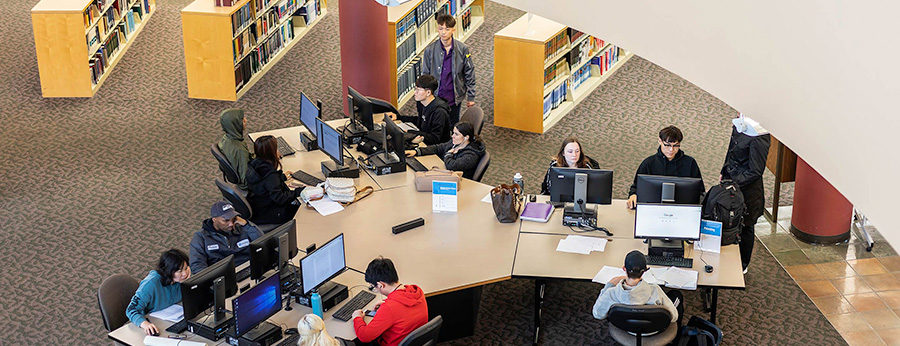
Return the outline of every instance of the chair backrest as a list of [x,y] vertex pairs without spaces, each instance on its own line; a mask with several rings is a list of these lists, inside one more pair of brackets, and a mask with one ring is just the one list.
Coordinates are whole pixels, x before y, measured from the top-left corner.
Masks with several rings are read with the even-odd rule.
[[653,333],[662,331],[668,328],[672,319],[670,312],[663,306],[657,305],[635,305],[615,304],[611,306],[607,319],[614,326],[625,331],[634,333],[643,334]]
[[126,314],[126,309],[135,293],[139,284],[137,280],[129,275],[123,274],[115,274],[104,279],[98,289],[97,295],[98,303],[104,325],[107,331],[111,332],[128,322]]
[[485,153],[477,165],[473,175],[472,180],[480,182],[490,164],[491,158],[490,152],[485,151]]
[[437,344],[437,340],[442,323],[442,317],[439,315],[433,318],[427,323],[418,328],[408,335],[400,342],[399,346],[433,346]]
[[249,203],[245,198],[246,192],[245,192],[233,184],[225,181],[220,178],[216,178],[215,184],[219,189],[225,199],[231,202],[237,212],[240,213],[241,217],[248,220],[252,217],[252,209]]
[[460,121],[466,121],[472,124],[476,135],[480,135],[484,122],[484,112],[479,106],[475,105],[475,106],[468,107],[464,114],[461,116]]
[[211,145],[211,152],[214,157],[219,163],[219,168],[228,182],[236,184],[240,183],[240,179],[237,172],[230,163],[221,151],[216,142]]

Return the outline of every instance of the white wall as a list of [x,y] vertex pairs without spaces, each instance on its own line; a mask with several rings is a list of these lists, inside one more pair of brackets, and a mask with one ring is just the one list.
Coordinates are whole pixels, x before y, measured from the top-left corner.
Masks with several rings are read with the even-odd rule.
[[760,0],[756,1],[536,0],[495,0],[501,3],[557,21],[611,42],[675,73],[758,121],[826,178],[872,221],[889,242],[900,246],[896,200],[900,193],[900,124],[898,110],[900,71],[900,1],[789,1]]

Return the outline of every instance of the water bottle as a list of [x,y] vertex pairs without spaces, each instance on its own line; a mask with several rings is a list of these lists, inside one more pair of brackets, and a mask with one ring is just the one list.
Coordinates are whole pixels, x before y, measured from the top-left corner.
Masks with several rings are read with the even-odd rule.
[[321,297],[318,292],[314,292],[311,296],[310,301],[313,312],[313,313],[321,318],[324,318],[323,313],[323,308],[322,304]]
[[513,181],[514,184],[518,184],[522,193],[524,193],[524,182],[522,174],[517,172],[514,176]]

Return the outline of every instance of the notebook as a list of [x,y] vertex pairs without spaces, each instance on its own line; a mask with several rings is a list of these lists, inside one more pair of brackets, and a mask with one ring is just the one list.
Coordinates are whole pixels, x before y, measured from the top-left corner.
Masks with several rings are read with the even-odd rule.
[[526,205],[520,216],[522,220],[532,221],[539,222],[547,222],[551,216],[554,209],[552,205],[545,203],[533,203],[529,202]]

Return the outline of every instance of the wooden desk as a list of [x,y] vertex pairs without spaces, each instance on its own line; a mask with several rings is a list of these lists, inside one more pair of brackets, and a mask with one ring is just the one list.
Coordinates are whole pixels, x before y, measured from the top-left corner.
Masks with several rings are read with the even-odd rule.
[[[614,199],[611,205],[599,205],[597,209],[598,214],[597,221],[598,226],[607,228],[613,234],[613,238],[630,239],[634,239],[634,231],[635,211],[626,208],[626,200],[620,200]],[[521,231],[528,233],[538,233],[568,235],[570,234],[591,235],[598,235],[604,233],[599,231],[591,232],[575,232],[567,227],[562,225],[563,213],[564,208],[558,208],[553,211],[550,220],[546,223],[523,221]],[[541,204],[549,200],[549,196],[539,195],[536,201]]]
[[[383,189],[388,189],[405,186],[410,186],[414,185],[415,171],[411,168],[407,166],[407,170],[404,172],[381,175],[377,175],[372,171],[367,169],[366,171],[379,185]],[[430,169],[431,167],[436,166],[441,169],[445,169],[445,166],[441,158],[435,155],[424,156],[416,157],[425,167]]]

